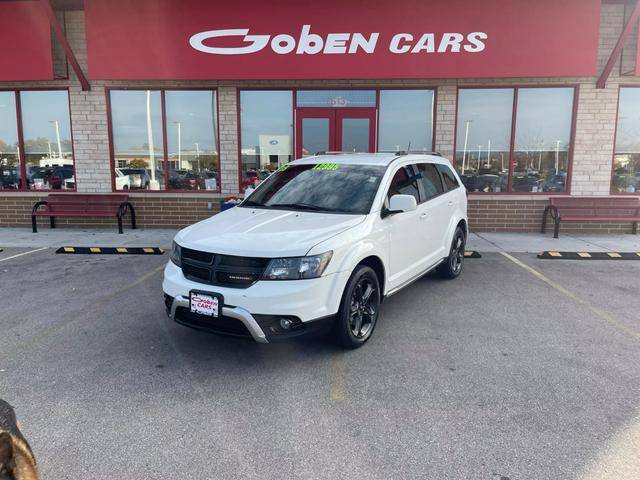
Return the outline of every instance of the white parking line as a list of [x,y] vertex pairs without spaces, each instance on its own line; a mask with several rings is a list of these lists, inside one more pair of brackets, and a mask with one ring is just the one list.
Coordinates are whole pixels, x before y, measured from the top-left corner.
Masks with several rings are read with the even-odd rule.
[[12,259],[26,255],[40,251],[47,249],[49,247],[43,247],[33,250],[32,250],[18,254],[9,257],[3,258],[0,259],[0,262],[6,261]]

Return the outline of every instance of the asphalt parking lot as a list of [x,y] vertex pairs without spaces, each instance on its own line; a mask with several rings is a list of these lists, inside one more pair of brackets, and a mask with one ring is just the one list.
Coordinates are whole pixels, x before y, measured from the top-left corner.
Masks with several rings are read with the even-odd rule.
[[168,256],[106,256],[56,255],[53,250],[6,249],[0,253],[0,396],[13,404],[37,457],[43,479],[341,479],[567,479],[640,478],[640,261],[587,261],[537,260],[534,255],[487,253],[480,259],[468,259],[461,279],[447,282],[429,275],[385,302],[375,335],[363,349],[346,352],[318,339],[269,346],[202,333],[169,322],[164,312],[160,272]]

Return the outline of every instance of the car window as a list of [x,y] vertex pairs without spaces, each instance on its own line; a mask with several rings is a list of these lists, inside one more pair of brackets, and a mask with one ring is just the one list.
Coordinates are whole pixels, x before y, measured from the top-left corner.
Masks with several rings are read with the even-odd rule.
[[261,184],[239,207],[263,208],[359,214],[369,214],[374,197],[379,189],[379,184],[386,171],[386,166],[374,165],[354,165],[338,163],[319,163],[315,164],[286,164]]
[[422,184],[425,196],[425,200],[428,200],[442,194],[444,190],[440,176],[434,164],[426,163],[420,163],[416,166],[420,175],[420,180]]
[[443,180],[446,188],[446,190],[452,190],[458,187],[459,184],[455,176],[452,172],[450,167],[446,165],[440,164],[435,165],[442,175]]
[[398,194],[413,195],[418,203],[420,202],[419,191],[418,189],[417,176],[412,173],[407,167],[401,167],[394,175],[387,194],[387,201],[394,195]]

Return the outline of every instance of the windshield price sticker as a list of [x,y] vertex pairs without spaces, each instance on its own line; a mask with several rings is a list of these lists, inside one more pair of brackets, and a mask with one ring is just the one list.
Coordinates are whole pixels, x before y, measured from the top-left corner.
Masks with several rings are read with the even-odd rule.
[[313,168],[313,170],[321,170],[334,171],[339,169],[339,164],[337,163],[318,163],[320,164],[316,164]]

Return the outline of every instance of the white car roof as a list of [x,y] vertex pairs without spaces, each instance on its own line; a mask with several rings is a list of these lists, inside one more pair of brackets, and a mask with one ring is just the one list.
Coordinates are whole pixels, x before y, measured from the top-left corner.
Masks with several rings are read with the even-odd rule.
[[295,165],[301,164],[332,163],[355,165],[377,165],[386,166],[396,160],[403,160],[422,161],[427,160],[434,163],[449,163],[448,160],[441,156],[430,154],[409,154],[387,153],[329,153],[327,154],[317,155],[306,157],[289,163]]

